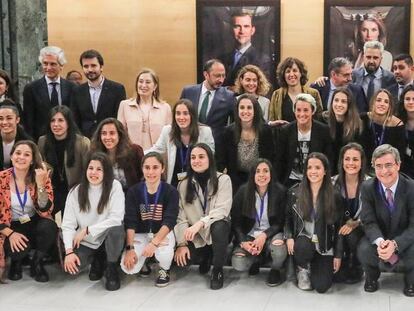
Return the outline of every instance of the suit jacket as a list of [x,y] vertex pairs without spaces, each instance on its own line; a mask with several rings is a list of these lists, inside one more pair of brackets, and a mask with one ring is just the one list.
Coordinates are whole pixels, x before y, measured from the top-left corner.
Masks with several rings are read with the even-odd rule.
[[[34,81],[26,85],[23,92],[23,122],[26,132],[37,141],[40,136],[46,133],[48,115],[52,106],[49,95],[47,83],[45,77]],[[75,84],[60,77],[60,86],[61,104],[64,105],[69,106],[71,101]]]
[[[227,168],[227,173],[230,177],[232,181],[233,193],[236,193],[240,186],[247,181],[246,179],[248,174],[239,171],[238,164],[238,142],[235,141],[235,133],[236,129],[234,123],[225,128],[221,145],[217,145],[216,155],[217,161],[217,168],[220,172]],[[259,157],[266,159],[273,163],[276,149],[275,151],[272,130],[268,125],[264,125],[259,129],[258,146]]]
[[[298,133],[297,122],[294,121],[282,127],[279,136],[278,146],[280,150],[276,153],[277,159],[276,172],[278,173],[279,181],[284,184],[286,183],[293,168],[293,162],[295,157],[298,144]],[[333,163],[333,158],[332,141],[330,135],[328,126],[317,121],[313,120],[311,131],[311,138],[309,150],[309,154],[312,152],[320,152],[326,155],[330,163]]]
[[[382,73],[381,88],[388,89],[397,83],[395,79],[393,74],[389,71],[381,67],[380,68],[382,71]],[[360,68],[355,69],[352,71],[352,75],[353,83],[362,86],[365,71],[364,67],[360,67]],[[370,98],[367,98],[368,102],[369,102]]]
[[394,197],[395,208],[391,216],[385,204],[385,198],[379,192],[381,186],[377,178],[373,178],[363,182],[361,189],[361,198],[362,204],[361,215],[361,219],[365,233],[369,241],[372,243],[379,237],[396,241],[400,252],[402,252],[414,243],[414,181],[400,174],[399,179]]
[[234,66],[234,50],[226,54],[219,57],[225,66],[226,70],[226,78],[223,85],[226,86],[235,84],[235,80],[240,69],[246,65],[250,64],[258,66],[265,74],[270,81],[271,79],[271,70],[273,69],[273,65],[271,59],[268,55],[264,54],[258,51],[252,44],[242,55],[235,67]]
[[[359,85],[352,83],[347,84],[347,89],[353,94],[355,102],[360,113],[369,111],[369,106],[363,89],[361,85]],[[325,83],[325,86],[321,87],[315,83],[311,84],[311,87],[318,90],[322,100],[323,110],[328,110],[328,103],[331,84],[331,80],[327,80]]]
[[91,138],[98,124],[103,120],[110,117],[115,118],[117,117],[118,110],[120,102],[126,98],[126,92],[123,85],[105,78],[102,86],[102,90],[99,99],[96,114],[93,109],[89,91],[89,86],[87,82],[75,88],[72,96],[71,109],[73,113],[75,121],[84,136]]
[[[32,140],[32,139],[24,130],[19,124],[17,127],[17,129],[16,136],[14,142],[15,143],[22,140]],[[6,167],[4,167],[3,145],[2,137],[0,134],[0,171],[4,169],[6,169]]]
[[[218,145],[220,138],[229,119],[232,119],[234,111],[235,103],[235,97],[234,93],[230,91],[223,87],[216,90],[212,103],[211,108],[207,116],[206,124],[212,129],[213,135],[216,145]],[[198,84],[184,87],[181,94],[180,98],[185,98],[191,100],[197,112],[202,88],[202,84]]]

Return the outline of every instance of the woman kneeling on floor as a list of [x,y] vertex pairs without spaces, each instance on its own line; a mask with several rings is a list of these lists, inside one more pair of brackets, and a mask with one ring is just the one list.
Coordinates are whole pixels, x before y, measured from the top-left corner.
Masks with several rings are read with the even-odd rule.
[[178,188],[180,199],[180,206],[177,224],[174,229],[177,241],[177,249],[175,253],[175,260],[180,267],[190,264],[189,259],[193,262],[200,262],[199,273],[204,274],[209,273],[211,261],[213,268],[210,285],[211,289],[219,289],[223,287],[223,267],[225,263],[230,231],[229,215],[232,203],[232,187],[229,175],[216,172],[213,154],[210,148],[205,143],[197,143],[193,148],[190,155],[190,166],[187,172],[187,177],[179,183]]
[[289,255],[294,255],[294,259],[298,269],[298,287],[303,290],[315,290],[320,293],[324,293],[332,286],[333,276],[340,269],[342,254],[342,237],[338,234],[342,221],[342,200],[340,194],[334,191],[329,172],[329,163],[325,155],[315,152],[309,155],[304,165],[304,177],[301,183],[289,190],[285,228],[285,235],[287,239],[287,247]]
[[121,254],[124,243],[124,228],[122,224],[125,207],[123,190],[120,182],[114,179],[112,166],[108,156],[101,152],[95,152],[88,155],[86,172],[83,174],[81,182],[70,191],[66,203],[62,226],[62,230],[66,253],[64,264],[65,271],[73,275],[84,269],[92,262],[89,277],[91,281],[100,280],[105,269],[105,257],[107,262],[107,267],[105,273],[106,281],[105,285],[106,289],[112,291],[120,288],[120,281],[117,269],[118,265],[118,260]]
[[125,226],[127,230],[126,243],[126,248],[121,261],[121,266],[123,271],[128,274],[134,274],[140,272],[147,258],[154,256],[158,260],[160,268],[158,274],[155,285],[159,287],[163,287],[168,285],[170,280],[170,275],[169,271],[174,255],[175,239],[173,229],[176,223],[178,212],[178,191],[173,187],[160,179],[165,169],[163,158],[159,153],[153,152],[149,152],[143,157],[142,164],[142,169],[145,181],[139,183],[130,188],[127,193],[126,202]]
[[287,253],[283,238],[283,228],[285,215],[286,191],[284,187],[273,180],[271,163],[265,159],[258,159],[255,165],[251,168],[248,182],[240,188],[235,196],[231,212],[232,220],[232,226],[235,236],[235,245],[239,245],[233,250],[232,263],[233,268],[239,271],[245,271],[249,269],[249,275],[254,275],[258,274],[260,265],[267,257],[270,253],[272,261],[271,268],[267,279],[266,284],[270,286],[277,286],[283,282],[283,278],[281,277],[280,270],[286,258]]

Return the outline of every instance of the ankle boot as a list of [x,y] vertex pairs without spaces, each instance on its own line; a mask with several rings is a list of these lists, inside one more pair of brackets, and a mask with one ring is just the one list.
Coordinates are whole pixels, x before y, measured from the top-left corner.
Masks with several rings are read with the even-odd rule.
[[44,283],[49,281],[49,277],[47,272],[44,267],[43,262],[43,258],[44,258],[46,254],[42,252],[38,251],[35,251],[35,253],[33,257],[31,266],[30,271],[30,276],[34,278],[36,280],[35,281]]
[[119,289],[120,287],[120,280],[117,268],[118,268],[118,263],[116,262],[108,262],[106,271],[105,272],[105,279],[106,277],[105,288],[109,291],[114,291]]
[[210,284],[210,288],[214,290],[221,289],[223,286],[223,277],[224,279],[223,272],[223,268],[218,268],[214,267],[212,271],[211,279]]
[[8,278],[11,280],[16,281],[21,279],[22,277],[22,265],[21,260],[12,260],[11,263],[8,274]]
[[100,280],[103,276],[105,271],[105,266],[106,262],[105,257],[106,255],[99,250],[98,251],[94,256],[93,260],[91,264],[89,275],[89,280],[94,281]]

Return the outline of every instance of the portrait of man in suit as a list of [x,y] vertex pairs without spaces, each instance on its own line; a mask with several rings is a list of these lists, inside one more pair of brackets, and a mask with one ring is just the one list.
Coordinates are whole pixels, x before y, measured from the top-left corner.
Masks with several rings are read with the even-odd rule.
[[202,70],[202,64],[209,59],[217,58],[224,64],[226,71],[226,77],[222,86],[232,87],[239,71],[244,66],[250,64],[258,66],[275,86],[276,81],[275,67],[279,60],[280,50],[280,1],[273,1],[270,6],[268,1],[255,1],[259,6],[234,6],[234,2],[226,1],[211,1],[197,0],[198,10],[197,20],[198,46],[198,79],[200,83],[203,77]]

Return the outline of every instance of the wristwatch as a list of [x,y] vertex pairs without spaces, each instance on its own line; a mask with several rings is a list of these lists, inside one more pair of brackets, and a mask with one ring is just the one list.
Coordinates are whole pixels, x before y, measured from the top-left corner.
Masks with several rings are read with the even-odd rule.
[[134,245],[127,245],[126,248],[127,251],[132,250],[134,250],[134,248],[135,250]]

